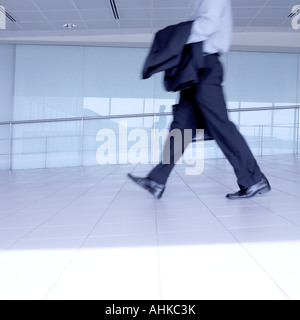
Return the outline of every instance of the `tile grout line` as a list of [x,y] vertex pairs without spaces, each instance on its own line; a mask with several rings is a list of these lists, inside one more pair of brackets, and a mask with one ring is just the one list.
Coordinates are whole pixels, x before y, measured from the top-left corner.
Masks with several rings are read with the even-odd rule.
[[180,178],[197,197],[201,202],[203,204],[204,204],[207,208],[218,221],[227,231],[231,236],[243,249],[247,254],[256,264],[272,282],[284,295],[288,300],[292,300],[288,295],[277,283],[268,273],[263,267],[253,256],[245,247],[230,231],[210,209],[201,199],[192,189],[177,172],[176,173]]
[[279,214],[275,212],[271,209],[266,207],[263,205],[256,202],[260,207],[268,211],[278,217],[278,216],[283,219],[290,223],[290,224],[295,225],[295,226],[300,228],[300,225],[294,222],[289,220],[289,219],[285,217],[281,214]]
[[[34,200],[27,205],[24,206],[22,210],[26,210],[26,208],[35,203],[44,199],[48,196],[49,196],[49,194],[46,196],[42,196],[40,199]],[[55,184],[54,185],[58,182],[64,179],[68,176],[70,176],[68,175],[63,177],[60,177],[60,179],[51,183],[51,184]],[[21,210],[16,210],[12,212],[7,216],[4,218],[7,218],[8,216],[12,216],[20,211]],[[65,186],[60,189],[58,190],[61,190],[65,188]],[[51,194],[55,192],[51,192],[50,194]],[[7,199],[10,200],[12,199]],[[44,170],[46,170],[45,168]],[[1,218],[0,220],[2,220]]]
[[[278,214],[269,208],[255,201],[255,199],[248,199],[250,200],[258,206],[268,211],[272,214],[278,217],[278,216],[290,223],[291,223],[297,227],[300,227],[300,225],[293,222],[279,214]],[[215,181],[217,183],[225,186],[226,188],[227,186],[217,180],[216,180],[210,176],[206,174],[204,175],[208,176],[211,179]],[[275,188],[272,189],[275,190],[276,190],[282,193],[293,196],[293,195],[287,193],[282,191]],[[297,198],[299,197],[295,196],[293,197]],[[244,228],[246,228],[245,226]]]
[[[89,238],[91,234],[99,224],[104,217],[114,201],[122,190],[125,185],[128,181],[128,178],[127,178],[115,196],[110,202],[104,212],[84,239],[77,250],[76,250],[74,254],[69,261],[60,274],[49,289],[45,295],[43,299],[44,300],[46,300],[49,295],[59,281],[73,262],[75,258],[82,249],[83,246]],[[107,177],[111,175],[113,173],[110,173]],[[114,172],[118,171],[116,169]],[[100,182],[98,181],[96,185]],[[118,168],[119,170],[119,165]]]
[[[282,193],[296,198],[300,198],[300,196],[295,196],[297,195],[291,194],[289,193],[276,188],[271,187],[273,188],[271,189],[278,191]],[[296,183],[300,183],[295,181],[289,180],[287,180],[283,178],[270,174],[267,176],[275,177],[275,178],[290,182]],[[205,175],[214,180],[220,184],[221,184],[230,189],[232,189],[223,184],[217,180],[216,180],[208,175],[209,174],[205,174]],[[221,170],[227,172],[225,173],[230,173],[229,171],[225,169],[221,169]],[[214,168],[218,168],[217,167],[210,165]]]
[[[66,208],[73,202],[75,201],[87,192],[100,182],[98,180],[97,183],[84,192],[74,199],[70,201],[67,205],[60,209],[45,220],[40,224],[33,228],[30,228],[30,231],[15,241],[4,250],[0,252],[0,256],[10,249],[12,247],[18,243],[22,240],[27,236],[42,226],[51,219],[56,216],[62,211]],[[100,181],[101,181],[109,176],[112,173],[110,173],[104,177],[102,177]],[[75,183],[73,182],[68,185],[69,187]],[[62,190],[66,187],[63,187],[63,188],[59,190]],[[42,199],[46,198],[47,197],[43,197]],[[115,172],[117,170],[116,168]]]
[[[35,200],[29,204],[22,208],[22,210],[27,210],[25,209],[31,205],[35,204],[36,202],[41,201],[46,198],[50,195],[51,195],[68,187],[75,183],[73,182],[55,191],[51,192],[45,196],[43,196],[40,198],[36,200]],[[54,185],[58,183],[59,182],[63,181],[64,179],[68,178],[73,174],[71,173],[66,175],[65,175],[57,180],[50,183],[50,185]],[[20,210],[15,210],[15,211],[9,214],[9,216],[12,216],[20,211]],[[45,172],[52,169],[41,169],[38,171],[42,172]],[[55,215],[56,213],[52,214]],[[7,218],[8,216],[4,217]],[[64,209],[59,210],[60,211]],[[0,220],[2,220],[1,218]]]

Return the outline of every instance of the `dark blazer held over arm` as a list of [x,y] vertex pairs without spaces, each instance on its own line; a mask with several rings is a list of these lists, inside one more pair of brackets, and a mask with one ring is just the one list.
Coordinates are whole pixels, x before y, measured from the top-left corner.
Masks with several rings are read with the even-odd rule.
[[149,54],[146,60],[143,71],[143,79],[148,79],[153,75],[160,72],[165,72],[164,84],[167,91],[181,91],[197,84],[199,70],[204,66],[202,54],[202,42],[190,44],[186,45],[192,29],[193,21],[188,21],[179,24],[170,26],[164,29],[159,31],[156,35]]

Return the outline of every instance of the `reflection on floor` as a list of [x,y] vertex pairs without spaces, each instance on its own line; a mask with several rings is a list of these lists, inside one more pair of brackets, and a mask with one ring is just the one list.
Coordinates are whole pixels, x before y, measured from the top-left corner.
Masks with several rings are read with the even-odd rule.
[[300,156],[277,156],[258,159],[273,187],[272,193],[249,200],[230,201],[224,197],[227,193],[237,189],[234,175],[230,166],[225,160],[206,160],[204,173],[199,176],[186,176],[184,168],[179,166],[171,177],[163,199],[157,202],[146,192],[132,184],[126,177],[127,172],[143,175],[148,172],[150,166],[117,166],[0,172],[0,299],[300,299]]

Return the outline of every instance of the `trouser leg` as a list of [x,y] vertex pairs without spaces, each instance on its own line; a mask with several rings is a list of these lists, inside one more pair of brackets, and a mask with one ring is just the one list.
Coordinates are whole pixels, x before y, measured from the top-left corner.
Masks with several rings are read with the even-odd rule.
[[[171,125],[170,134],[164,147],[163,154],[163,161],[152,170],[148,176],[151,179],[161,184],[166,184],[167,181],[178,160],[179,160],[187,146],[191,143],[196,134],[196,129],[199,128],[199,116],[197,117],[198,112],[194,101],[195,91],[194,87],[181,92],[180,104],[173,106],[173,111],[174,119]],[[181,137],[180,142],[172,136],[176,130],[181,133]],[[190,139],[185,138],[184,130],[188,129],[192,130],[192,134],[188,134]]]
[[207,56],[206,66],[207,68],[200,77],[199,84],[196,91],[195,99],[200,110],[204,118],[206,124],[211,134],[233,167],[238,180],[238,184],[242,187],[247,188],[255,184],[262,179],[264,175],[262,173],[247,143],[234,124],[229,120],[224,97],[222,85],[223,77],[223,68],[217,56]]

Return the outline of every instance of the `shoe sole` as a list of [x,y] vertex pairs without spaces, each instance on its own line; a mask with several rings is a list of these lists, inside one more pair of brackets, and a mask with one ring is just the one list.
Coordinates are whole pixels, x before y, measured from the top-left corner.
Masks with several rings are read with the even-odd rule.
[[133,177],[129,174],[127,174],[127,177],[131,179],[130,180],[136,184],[138,186],[144,190],[148,191],[151,189],[144,186],[141,184],[140,184],[136,181],[135,181],[134,177]]
[[161,199],[164,193],[164,190],[160,196],[155,195],[155,192],[151,189],[146,190],[151,194],[153,195],[154,199],[159,200]]
[[148,188],[140,184],[136,181],[134,179],[130,174],[127,174],[127,177],[131,179],[131,181],[135,183],[137,185],[144,190],[149,192],[149,193],[153,195],[154,198],[158,200],[162,198],[164,191],[159,197],[155,195],[155,191],[154,193],[153,190],[150,188]]
[[267,187],[262,190],[257,193],[261,195],[268,193],[272,190],[271,187]]
[[230,200],[248,199],[252,198],[258,195],[262,195],[270,192],[272,189],[271,187],[267,187],[257,192],[250,196],[241,197],[237,197],[227,198]]

